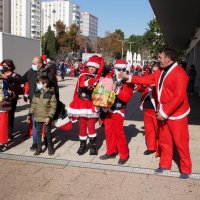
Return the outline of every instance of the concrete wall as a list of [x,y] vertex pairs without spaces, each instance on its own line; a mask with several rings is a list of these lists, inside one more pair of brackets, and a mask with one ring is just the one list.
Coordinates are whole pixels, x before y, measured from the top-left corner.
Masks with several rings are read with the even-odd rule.
[[13,35],[5,33],[0,32],[0,62],[4,59],[12,59],[14,62],[16,66],[16,72],[17,72],[22,75],[31,67],[32,60],[33,56],[40,55],[41,55],[41,45],[40,40],[27,38]]

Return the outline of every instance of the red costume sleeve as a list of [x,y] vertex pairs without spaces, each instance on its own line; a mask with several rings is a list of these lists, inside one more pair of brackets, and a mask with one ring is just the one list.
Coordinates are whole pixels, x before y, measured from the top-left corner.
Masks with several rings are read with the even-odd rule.
[[126,84],[125,83],[121,89],[120,89],[118,94],[117,95],[118,99],[125,103],[129,102],[132,96],[133,92],[133,86]]

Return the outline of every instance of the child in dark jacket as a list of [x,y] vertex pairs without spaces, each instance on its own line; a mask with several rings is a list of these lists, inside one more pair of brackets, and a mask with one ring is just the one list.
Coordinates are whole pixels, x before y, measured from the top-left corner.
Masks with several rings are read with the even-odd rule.
[[42,151],[42,129],[44,125],[44,131],[47,141],[48,152],[49,156],[54,154],[54,150],[52,141],[51,126],[51,122],[54,116],[56,111],[57,103],[54,91],[54,89],[50,88],[49,87],[50,81],[48,77],[46,76],[40,76],[38,80],[37,87],[38,91],[34,94],[31,104],[28,117],[27,118],[27,122],[30,123],[30,119],[32,115],[34,115],[36,131],[37,135],[37,147],[36,151],[33,155],[39,155]]

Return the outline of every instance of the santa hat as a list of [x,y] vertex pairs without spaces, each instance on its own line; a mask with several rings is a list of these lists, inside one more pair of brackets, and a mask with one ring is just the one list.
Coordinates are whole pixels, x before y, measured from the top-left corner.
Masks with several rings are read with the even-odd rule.
[[129,64],[127,62],[121,59],[117,60],[114,64],[115,69],[116,68],[121,68],[123,69],[127,68],[127,64]]
[[94,56],[90,57],[88,61],[86,66],[90,66],[94,67],[98,69],[100,68],[100,60],[98,56]]
[[48,55],[42,55],[42,59],[44,63],[45,64],[46,64],[47,56]]

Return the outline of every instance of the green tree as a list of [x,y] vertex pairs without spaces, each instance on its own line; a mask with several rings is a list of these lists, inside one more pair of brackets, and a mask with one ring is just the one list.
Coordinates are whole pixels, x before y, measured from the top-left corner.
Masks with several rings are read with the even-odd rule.
[[161,46],[165,45],[167,44],[164,37],[162,32],[161,31],[160,27],[156,19],[152,19],[148,24],[148,28],[146,32],[144,33],[143,38],[143,42],[144,46],[148,48],[151,54],[152,59],[153,58],[157,58],[157,53]]
[[80,46],[78,42],[78,37],[80,30],[79,32],[79,28],[76,24],[72,24],[68,33],[67,34],[67,40],[69,48],[71,51],[76,52],[80,49]]
[[43,37],[42,35],[42,53],[47,55],[50,59],[54,59],[56,54],[56,48],[55,46],[56,44],[54,31],[51,30],[51,26],[49,26],[47,31],[44,35]]

